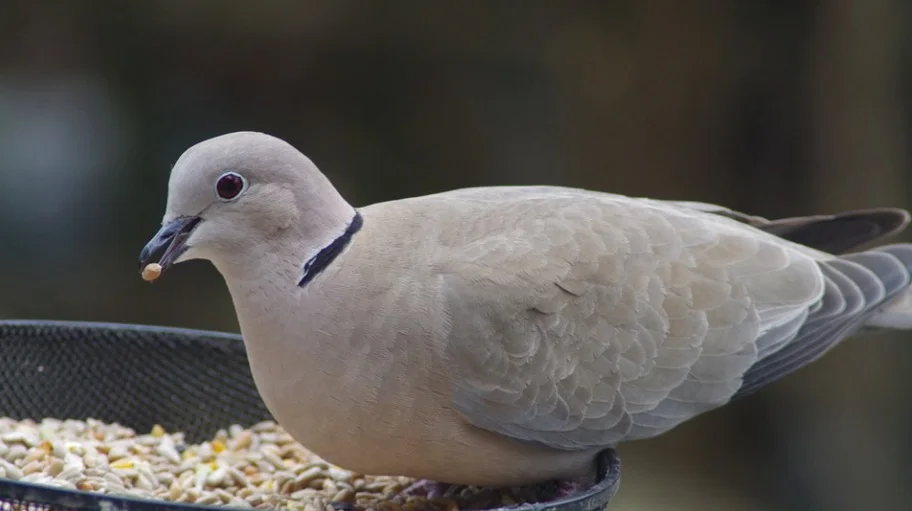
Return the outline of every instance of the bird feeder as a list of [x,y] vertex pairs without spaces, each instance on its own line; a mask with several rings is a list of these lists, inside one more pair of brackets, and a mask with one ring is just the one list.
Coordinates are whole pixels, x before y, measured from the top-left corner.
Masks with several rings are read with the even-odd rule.
[[[233,424],[245,427],[273,420],[254,385],[242,339],[239,335],[196,330],[121,324],[37,321],[0,321],[0,417],[39,420],[46,417],[116,423],[136,431],[151,431],[153,436],[181,430],[187,443],[201,442]],[[174,510],[221,510],[237,508],[229,502],[215,505],[181,503],[158,500],[22,481],[22,474],[0,478],[0,509],[169,511]],[[599,479],[596,485],[573,496],[544,503],[520,504],[507,508],[518,511],[578,511],[604,509],[617,491],[620,480],[620,463],[614,450],[606,450],[597,457]],[[343,502],[328,504],[337,511],[353,508]],[[133,470],[127,456],[119,463],[126,472]],[[175,457],[182,454],[162,448],[162,453]],[[203,477],[214,478],[219,474],[208,472]]]

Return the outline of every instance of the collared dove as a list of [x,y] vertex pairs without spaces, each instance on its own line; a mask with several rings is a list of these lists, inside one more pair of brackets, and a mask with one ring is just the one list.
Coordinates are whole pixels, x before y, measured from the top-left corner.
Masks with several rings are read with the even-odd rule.
[[285,141],[262,133],[241,132],[214,137],[187,149],[172,169],[163,226],[140,254],[141,266],[162,248],[161,268],[192,259],[210,260],[223,277],[232,297],[257,388],[273,416],[298,441],[331,463],[362,473],[407,476],[456,485],[513,486],[557,480],[576,488],[592,475],[595,454],[621,442],[652,437],[777,380],[811,362],[860,329],[912,328],[912,300],[909,292],[912,244],[894,244],[856,252],[861,246],[896,233],[909,223],[909,214],[901,209],[875,209],[834,215],[768,220],[705,203],[663,201],[562,187],[530,186],[468,188],[354,208],[309,159]]

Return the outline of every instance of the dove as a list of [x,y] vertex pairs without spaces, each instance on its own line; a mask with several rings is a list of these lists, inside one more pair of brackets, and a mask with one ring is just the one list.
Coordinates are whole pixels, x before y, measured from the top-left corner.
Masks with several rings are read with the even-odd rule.
[[157,259],[155,274],[189,260],[209,260],[222,276],[230,294],[257,389],[273,417],[297,441],[330,463],[361,473],[406,476],[441,485],[519,486],[555,482],[570,494],[592,480],[597,453],[625,442],[652,438],[786,377],[861,331],[912,328],[912,244],[881,242],[906,228],[910,214],[896,207],[770,220],[707,203],[650,199],[558,186],[503,186],[468,188],[353,207],[308,157],[283,139],[259,132],[236,132],[213,137],[186,149],[171,169],[162,226],[140,253],[141,267]]

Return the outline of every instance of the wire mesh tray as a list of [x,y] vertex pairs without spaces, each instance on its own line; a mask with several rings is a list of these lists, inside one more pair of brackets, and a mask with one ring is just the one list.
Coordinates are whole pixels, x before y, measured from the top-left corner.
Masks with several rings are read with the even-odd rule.
[[[240,335],[196,330],[123,324],[15,320],[0,322],[0,415],[19,420],[49,417],[64,419],[94,419],[117,423],[145,432],[158,423],[170,431],[184,431],[188,442],[198,442],[210,437],[220,429],[235,423],[245,427],[272,418],[258,394],[251,375]],[[99,494],[46,486],[0,478],[0,509],[137,511],[200,510],[223,510],[236,508],[173,503]],[[594,486],[579,495],[543,504],[526,504],[508,508],[519,511],[581,511],[605,508],[616,492],[620,481],[620,462],[613,450],[606,450],[598,457],[600,481]]]

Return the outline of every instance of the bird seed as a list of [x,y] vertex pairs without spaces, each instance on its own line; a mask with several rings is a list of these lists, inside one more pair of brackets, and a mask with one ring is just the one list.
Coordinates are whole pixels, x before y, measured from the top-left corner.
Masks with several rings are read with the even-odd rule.
[[[455,487],[442,498],[428,499],[419,495],[408,495],[403,491],[417,481],[404,477],[376,476],[354,473],[329,464],[297,443],[273,421],[262,422],[248,429],[235,425],[220,431],[209,441],[191,445],[186,443],[182,432],[168,432],[158,424],[145,434],[137,434],[133,429],[114,423],[46,418],[39,421],[0,418],[0,478],[96,493],[175,502],[257,509],[286,509],[296,511],[457,511],[461,509],[485,509],[538,500],[526,490],[514,489],[495,490],[472,487]],[[16,509],[9,504],[0,504],[0,511]]]
[[152,282],[160,277],[162,270],[162,266],[157,263],[150,263],[143,268],[142,273],[142,278],[148,282]]

